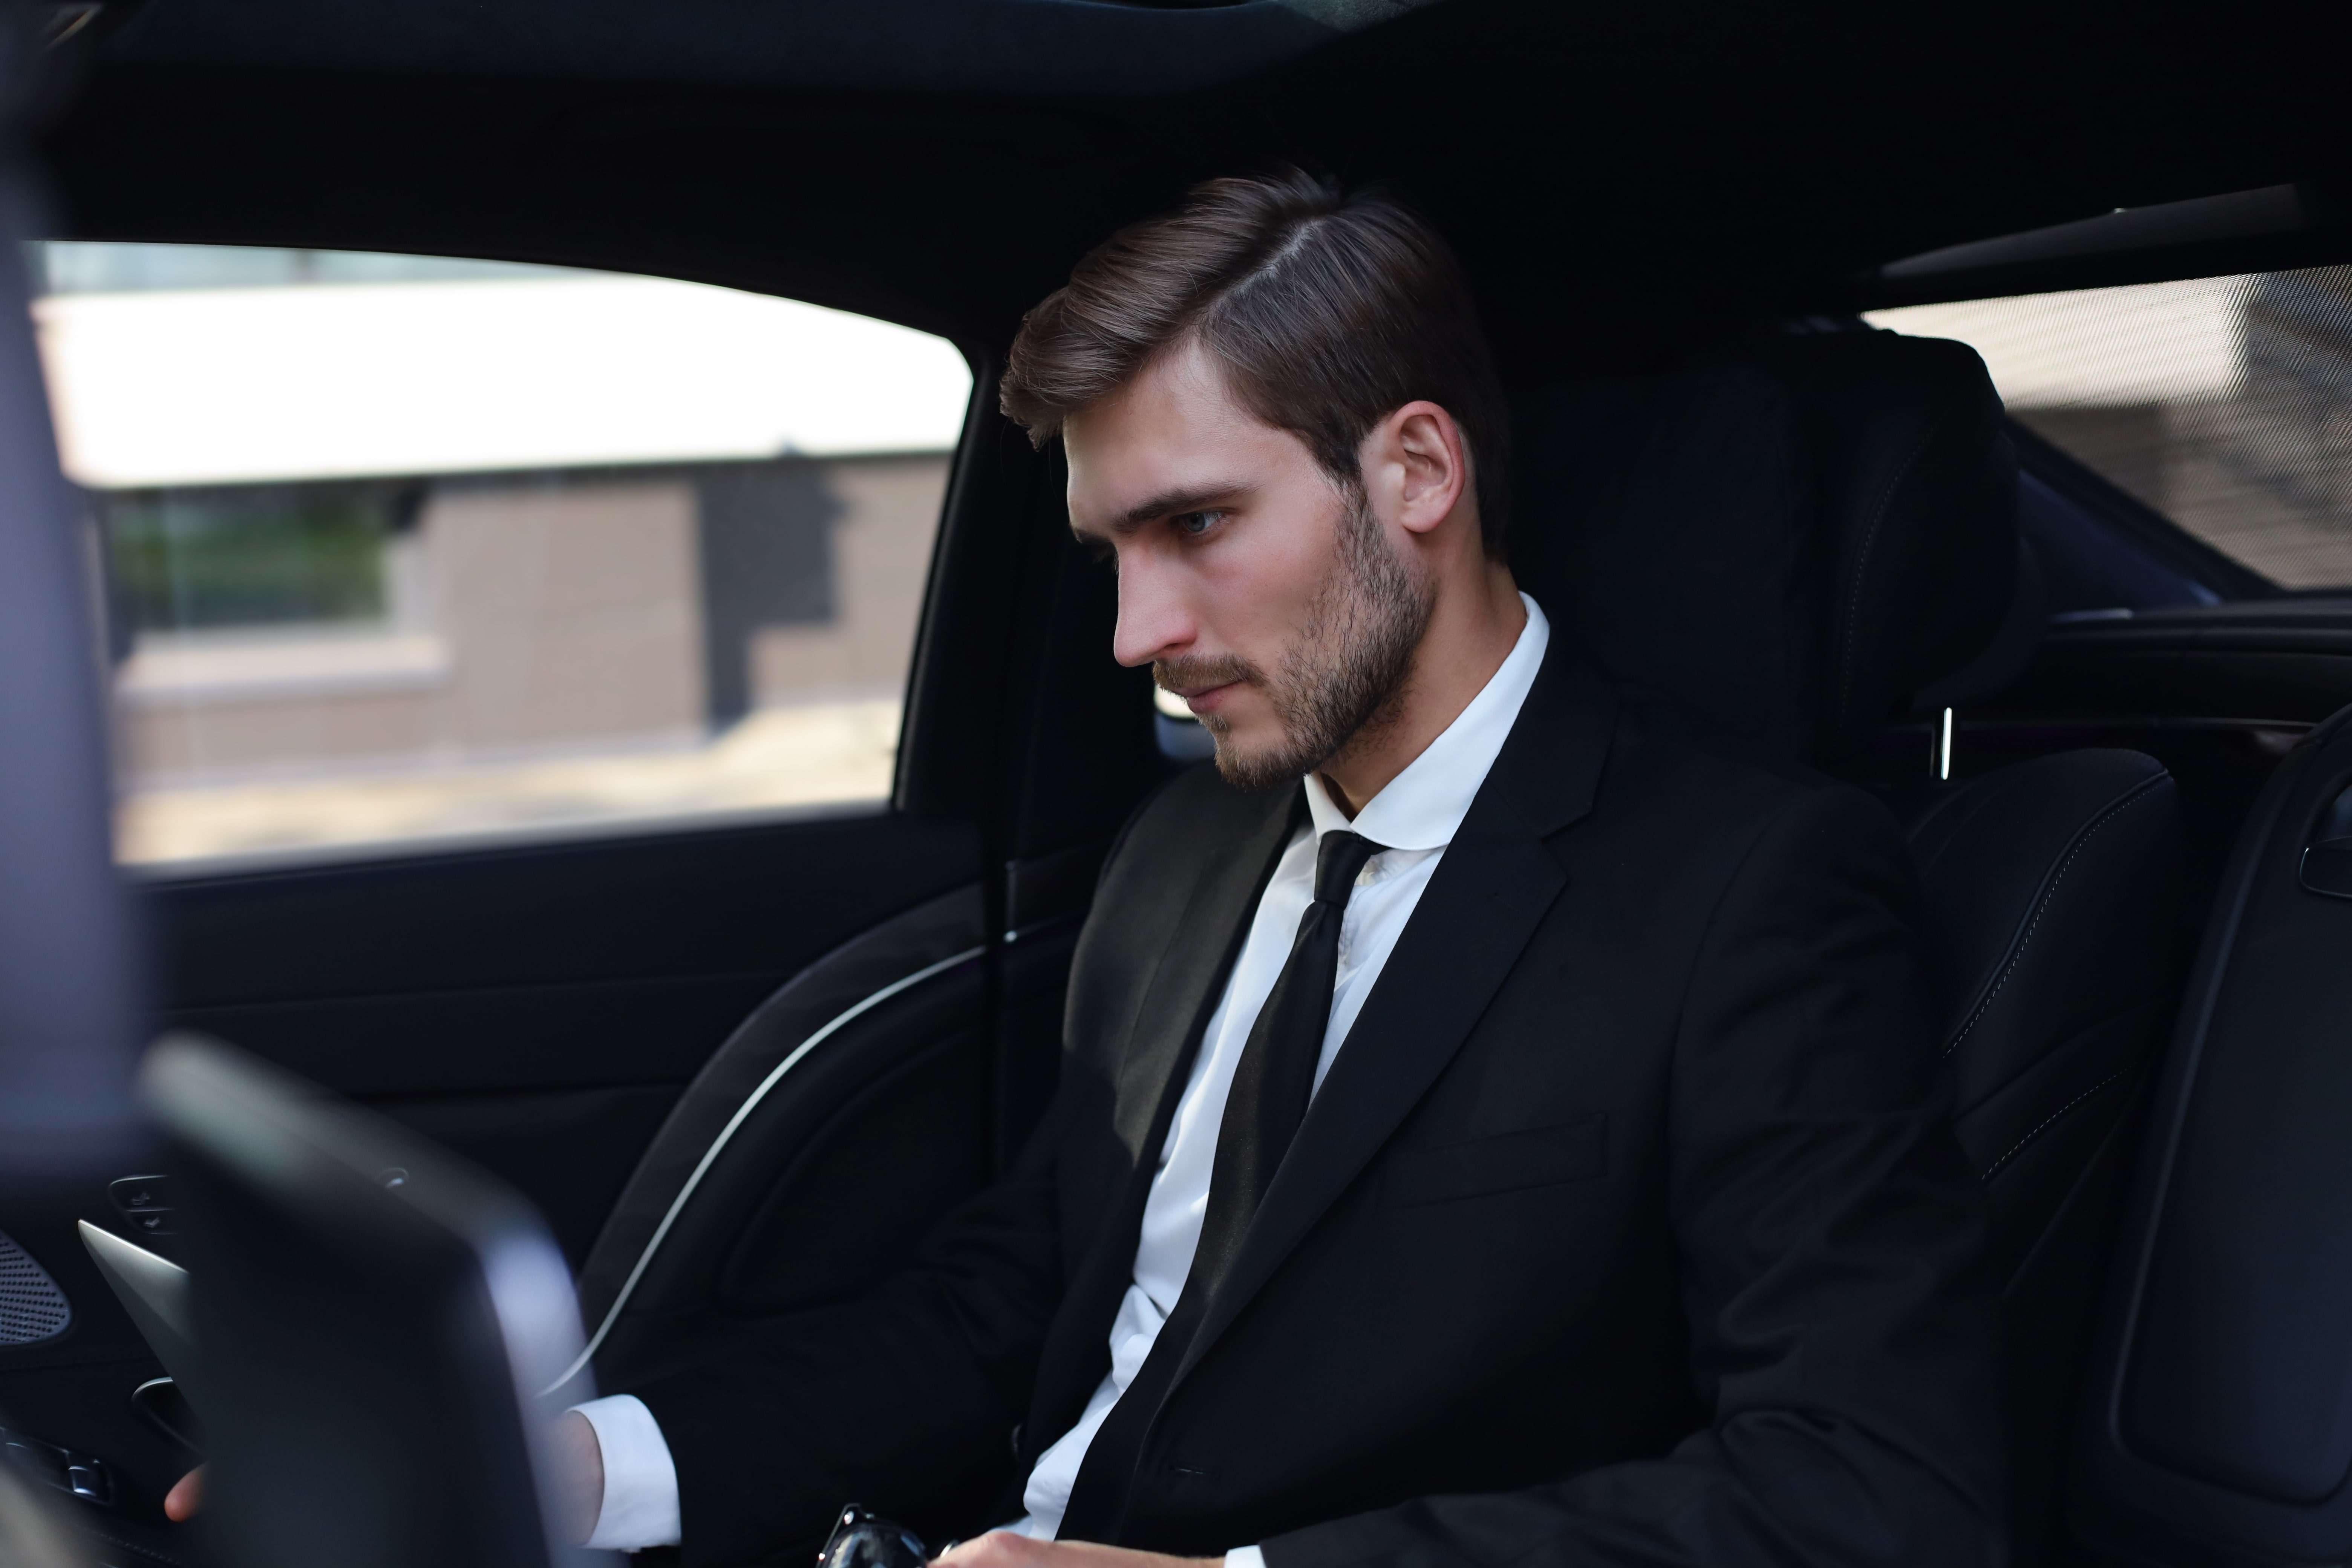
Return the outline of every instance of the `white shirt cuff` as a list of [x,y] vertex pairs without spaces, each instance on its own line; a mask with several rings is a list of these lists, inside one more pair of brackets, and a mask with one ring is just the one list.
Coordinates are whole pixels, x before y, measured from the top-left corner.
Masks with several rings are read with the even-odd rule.
[[[595,1527],[585,1544],[592,1549],[634,1552],[642,1548],[676,1545],[680,1541],[680,1502],[674,1460],[656,1419],[646,1405],[635,1395],[622,1394],[596,1399],[573,1407],[590,1422],[603,1454],[604,1489]],[[1260,1561],[1245,1568],[1264,1568]]]
[[1257,1544],[1232,1548],[1224,1554],[1223,1568],[1266,1568],[1261,1549]]

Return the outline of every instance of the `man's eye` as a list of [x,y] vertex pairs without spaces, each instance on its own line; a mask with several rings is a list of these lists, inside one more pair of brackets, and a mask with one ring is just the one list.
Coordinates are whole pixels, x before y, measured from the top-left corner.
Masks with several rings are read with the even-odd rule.
[[1226,514],[1214,510],[1199,510],[1176,515],[1171,521],[1177,531],[1186,537],[1199,537],[1207,531]]

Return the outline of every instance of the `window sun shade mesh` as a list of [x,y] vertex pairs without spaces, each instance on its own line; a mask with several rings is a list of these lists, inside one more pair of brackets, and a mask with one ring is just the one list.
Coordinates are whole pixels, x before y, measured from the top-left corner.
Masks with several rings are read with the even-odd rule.
[[48,1339],[63,1331],[71,1321],[71,1311],[66,1298],[47,1274],[14,1239],[0,1232],[0,1345],[23,1345]]
[[2352,267],[2339,266],[1894,309],[1866,313],[1872,323],[1910,334],[1957,338],[1979,349],[2012,416],[2187,531],[2289,589],[2352,587]]

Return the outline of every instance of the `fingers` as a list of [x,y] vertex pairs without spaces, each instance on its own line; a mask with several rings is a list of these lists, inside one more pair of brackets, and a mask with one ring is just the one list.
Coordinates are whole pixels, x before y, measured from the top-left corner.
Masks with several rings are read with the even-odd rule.
[[997,1530],[956,1545],[934,1560],[934,1568],[1046,1568],[1055,1543],[1034,1540],[1010,1531]]
[[934,1568],[1221,1568],[1220,1559],[1185,1559],[1081,1542],[1058,1542],[1037,1540],[1008,1531],[993,1531],[972,1541],[962,1542],[934,1560]]
[[202,1466],[184,1475],[167,1493],[163,1505],[166,1517],[175,1522],[184,1522],[193,1517],[201,1508],[205,1471]]

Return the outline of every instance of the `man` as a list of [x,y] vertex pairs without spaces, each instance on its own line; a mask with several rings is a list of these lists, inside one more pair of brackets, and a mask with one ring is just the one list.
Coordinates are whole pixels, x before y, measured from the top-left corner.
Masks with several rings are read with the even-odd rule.
[[1507,411],[1465,284],[1443,242],[1402,206],[1290,174],[1203,185],[1179,212],[1114,236],[1024,323],[1001,394],[1007,415],[1066,447],[1072,527],[1118,568],[1117,658],[1183,697],[1216,740],[1216,768],[1182,774],[1139,811],[1109,857],[1070,980],[1064,1079],[1055,1107],[1012,1175],[947,1223],[913,1268],[869,1298],[681,1345],[673,1365],[572,1417],[596,1546],[679,1544],[690,1563],[730,1562],[816,1535],[843,1500],[933,1509],[1015,1451],[1021,1489],[990,1517],[1017,1521],[952,1552],[957,1568],[1139,1568],[1160,1552],[1283,1568],[1349,1563],[1992,1563],[2001,1557],[1991,1311],[1971,1272],[1980,1217],[1933,1095],[1906,852],[1891,821],[1857,792],[1727,761],[1674,717],[1611,690],[1513,581],[1505,558]]

